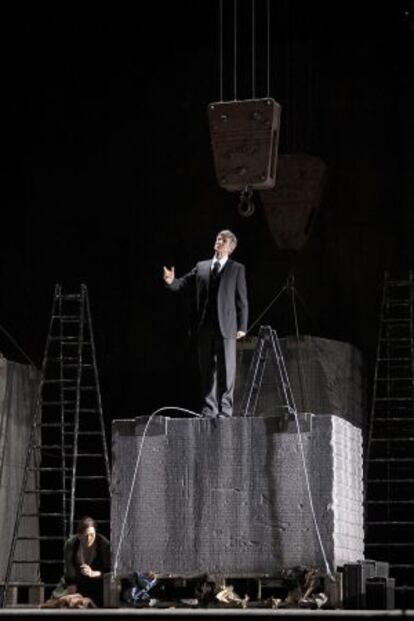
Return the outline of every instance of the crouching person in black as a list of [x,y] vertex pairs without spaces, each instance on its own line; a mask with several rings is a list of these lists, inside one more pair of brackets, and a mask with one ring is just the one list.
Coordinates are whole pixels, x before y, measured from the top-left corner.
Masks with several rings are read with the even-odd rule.
[[90,517],[84,517],[79,522],[76,535],[72,536],[66,541],[64,551],[64,574],[51,596],[56,599],[71,594],[78,593],[87,598],[91,598],[98,607],[103,607],[103,575],[110,571],[110,545],[108,540],[102,535],[96,532],[96,521]]

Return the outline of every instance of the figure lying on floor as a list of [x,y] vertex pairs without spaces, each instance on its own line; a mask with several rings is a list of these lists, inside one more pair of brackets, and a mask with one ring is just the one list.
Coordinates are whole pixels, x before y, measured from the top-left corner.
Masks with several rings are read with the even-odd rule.
[[288,590],[288,594],[284,600],[272,598],[272,607],[275,608],[308,608],[313,609],[320,608],[326,604],[328,600],[327,596],[321,591],[322,587],[321,575],[318,569],[299,566],[296,566],[290,569],[286,569],[282,571],[282,576],[284,584]]
[[97,608],[96,604],[95,604],[91,598],[85,597],[78,593],[63,595],[61,597],[48,599],[45,603],[40,605],[40,608]]

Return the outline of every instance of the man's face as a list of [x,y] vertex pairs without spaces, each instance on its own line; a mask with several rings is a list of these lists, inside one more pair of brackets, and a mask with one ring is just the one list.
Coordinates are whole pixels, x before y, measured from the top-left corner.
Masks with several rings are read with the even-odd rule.
[[226,238],[219,234],[216,239],[214,246],[214,249],[217,256],[221,257],[230,255],[232,251],[231,241],[230,238]]

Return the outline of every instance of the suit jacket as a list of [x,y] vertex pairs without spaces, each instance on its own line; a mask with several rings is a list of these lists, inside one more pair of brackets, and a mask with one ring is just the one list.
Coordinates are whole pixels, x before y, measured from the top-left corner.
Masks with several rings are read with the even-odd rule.
[[[217,296],[217,310],[220,330],[223,338],[236,338],[237,331],[247,332],[248,314],[247,287],[246,286],[245,269],[243,265],[230,259],[228,259],[221,272]],[[195,285],[196,303],[196,321],[198,330],[202,327],[209,294],[212,260],[206,260],[197,263],[193,270],[181,277],[174,280],[172,284],[166,286],[171,290],[178,291],[188,286]]]

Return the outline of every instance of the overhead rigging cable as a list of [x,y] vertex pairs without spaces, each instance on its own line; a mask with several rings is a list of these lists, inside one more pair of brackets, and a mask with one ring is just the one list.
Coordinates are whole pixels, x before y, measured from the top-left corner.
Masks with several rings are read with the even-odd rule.
[[255,326],[264,316],[271,307],[277,300],[283,292],[287,289],[287,285],[285,284],[268,305],[264,310],[254,321],[248,328],[246,332],[246,335],[250,333],[251,331]]
[[30,358],[25,352],[19,345],[15,339],[10,335],[4,327],[0,325],[0,329],[6,336],[11,342],[19,351],[32,367],[36,369],[37,368],[33,361]]
[[223,0],[219,0],[219,80],[220,100],[222,103],[223,99]]
[[270,0],[267,0],[267,97],[271,96],[270,95]]
[[237,0],[234,0],[234,5],[233,18],[234,22],[233,27],[234,25],[234,31],[233,35],[234,39],[234,71],[233,75],[234,95],[234,101],[237,101]]
[[252,0],[252,99],[256,98],[255,97],[255,0]]

